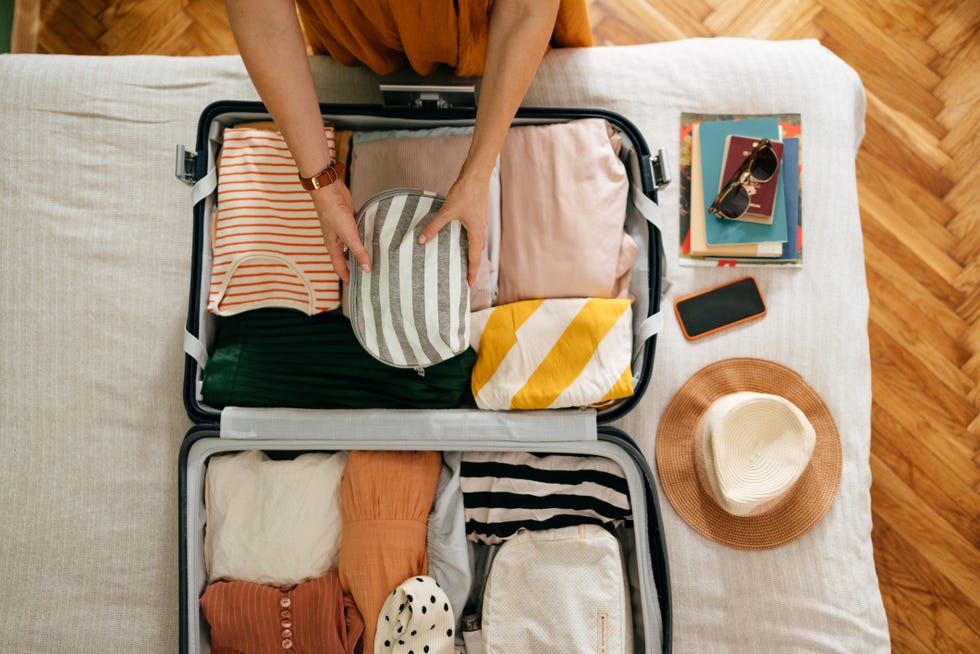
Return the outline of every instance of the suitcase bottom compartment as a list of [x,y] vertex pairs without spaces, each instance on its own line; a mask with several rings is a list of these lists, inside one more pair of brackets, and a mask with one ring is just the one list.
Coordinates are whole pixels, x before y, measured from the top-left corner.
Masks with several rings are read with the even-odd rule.
[[[633,651],[637,653],[662,652],[662,620],[653,573],[650,530],[658,530],[659,519],[647,504],[644,472],[624,449],[613,443],[604,441],[561,442],[431,441],[374,442],[359,440],[346,442],[335,440],[259,440],[219,438],[216,431],[197,429],[185,440],[180,459],[180,649],[181,653],[206,654],[211,652],[209,629],[200,609],[199,600],[207,584],[204,561],[204,529],[205,525],[204,478],[207,465],[212,456],[256,449],[269,453],[272,458],[288,458],[309,452],[328,452],[358,450],[510,451],[524,451],[548,454],[573,454],[599,456],[611,459],[623,470],[629,489],[632,523],[616,528],[614,533],[622,547],[632,611]],[[364,652],[373,651],[373,643],[366,643]]]

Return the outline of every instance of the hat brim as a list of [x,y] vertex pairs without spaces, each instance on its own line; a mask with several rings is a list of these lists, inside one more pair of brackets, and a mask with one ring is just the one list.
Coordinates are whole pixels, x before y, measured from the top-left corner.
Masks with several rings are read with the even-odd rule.
[[[829,409],[813,388],[795,371],[774,362],[751,358],[733,358],[710,364],[697,372],[683,384],[666,407],[658,429],[656,445],[657,468],[665,494],[671,504],[684,521],[707,538],[732,547],[749,550],[770,549],[794,540],[810,530],[828,511],[837,493],[842,469],[842,455],[838,430]],[[782,396],[792,402],[807,416],[817,434],[814,450],[808,466],[794,486],[765,512],[750,516],[735,516],[722,509],[698,480],[692,444],[703,416],[711,404],[721,396],[740,391],[751,391]]]

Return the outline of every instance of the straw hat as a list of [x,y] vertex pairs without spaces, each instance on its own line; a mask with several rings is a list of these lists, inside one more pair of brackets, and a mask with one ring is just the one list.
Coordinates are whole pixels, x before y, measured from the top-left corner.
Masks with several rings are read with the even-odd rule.
[[811,529],[828,511],[839,487],[842,459],[838,431],[827,406],[797,372],[773,362],[748,357],[719,361],[698,371],[679,389],[664,411],[657,434],[656,455],[658,470],[666,496],[680,516],[699,533],[722,544],[742,549],[768,549],[787,543]]

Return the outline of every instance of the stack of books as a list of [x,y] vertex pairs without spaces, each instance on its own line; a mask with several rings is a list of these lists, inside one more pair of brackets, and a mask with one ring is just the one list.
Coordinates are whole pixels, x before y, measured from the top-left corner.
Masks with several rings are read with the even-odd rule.
[[[680,264],[689,266],[802,267],[802,213],[800,193],[800,169],[801,123],[799,114],[773,115],[725,115],[685,113],[681,115]],[[780,162],[776,174],[766,182],[748,181],[749,205],[746,213],[733,220],[714,216],[708,209],[720,191],[762,138],[768,138]]]

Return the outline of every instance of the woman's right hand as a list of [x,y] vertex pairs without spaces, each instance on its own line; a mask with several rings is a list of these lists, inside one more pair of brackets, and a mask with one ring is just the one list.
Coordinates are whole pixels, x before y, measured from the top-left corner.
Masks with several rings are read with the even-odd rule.
[[370,256],[360,240],[354,219],[354,208],[349,190],[341,179],[311,193],[323,231],[324,241],[330,255],[334,268],[344,283],[349,283],[350,274],[344,245],[346,245],[365,272],[369,272],[371,268]]

